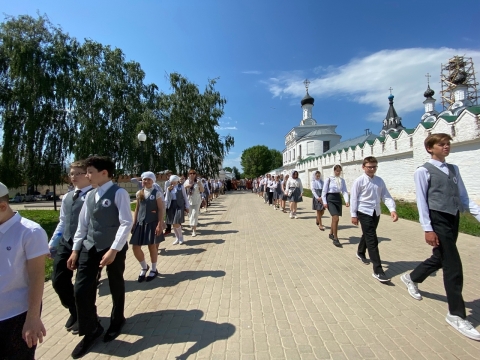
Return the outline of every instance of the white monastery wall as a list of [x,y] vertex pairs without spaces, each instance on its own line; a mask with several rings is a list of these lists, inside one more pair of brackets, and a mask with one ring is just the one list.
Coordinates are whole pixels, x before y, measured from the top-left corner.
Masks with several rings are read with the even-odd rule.
[[430,128],[426,128],[420,123],[411,135],[403,130],[396,139],[388,134],[383,142],[377,138],[372,145],[365,143],[362,148],[358,145],[353,149],[344,150],[318,157],[310,161],[298,163],[296,167],[304,187],[310,188],[311,176],[316,170],[320,170],[323,178],[333,175],[333,167],[337,164],[342,165],[344,178],[349,189],[355,179],[363,173],[361,166],[363,159],[368,156],[375,156],[379,162],[378,175],[384,179],[392,196],[398,200],[414,201],[416,196],[413,175],[415,169],[431,158],[424,148],[424,140],[431,133],[449,133],[453,138],[451,153],[447,159],[448,162],[458,165],[469,195],[475,202],[480,203],[480,117],[465,110],[454,122],[448,122],[441,118]]

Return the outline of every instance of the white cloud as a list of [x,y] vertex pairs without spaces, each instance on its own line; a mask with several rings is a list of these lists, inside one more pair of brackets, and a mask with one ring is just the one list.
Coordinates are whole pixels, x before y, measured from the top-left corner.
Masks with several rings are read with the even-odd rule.
[[233,126],[234,127],[220,127],[217,129],[222,130],[238,130],[237,127]]
[[231,167],[233,168],[234,166],[238,168],[240,171],[241,172],[243,171],[242,168],[240,164],[241,160],[241,156],[233,157],[229,157],[229,156],[235,153],[231,153],[224,159],[223,163],[223,167]]
[[266,123],[262,122],[258,124],[263,125]]
[[[472,58],[478,69],[480,65],[480,50],[466,49],[436,48],[411,48],[396,50],[383,50],[361,58],[354,58],[346,64],[339,66],[317,66],[313,72],[318,76],[310,79],[309,93],[317,98],[338,97],[355,102],[372,106],[374,111],[367,117],[371,120],[382,121],[388,106],[389,87],[393,88],[392,92],[395,96],[395,107],[400,116],[409,112],[423,108],[423,93],[427,86],[426,72],[431,74],[430,85],[436,94],[437,104],[437,111],[441,108],[440,99],[440,65],[455,55],[462,55]],[[274,97],[287,97],[294,98],[303,97],[305,90],[303,82],[306,75],[303,71],[282,72],[264,82]]]
[[242,71],[243,74],[248,74],[257,75],[262,74],[262,72],[257,70],[252,70],[248,71]]

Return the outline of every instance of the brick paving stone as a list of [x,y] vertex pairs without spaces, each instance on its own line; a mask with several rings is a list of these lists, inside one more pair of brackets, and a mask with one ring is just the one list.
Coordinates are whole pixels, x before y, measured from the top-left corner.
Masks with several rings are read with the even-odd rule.
[[[421,227],[416,223],[404,220],[393,223],[385,216],[381,217],[378,231],[383,264],[392,281],[390,285],[380,284],[371,277],[371,266],[364,266],[354,257],[361,230],[351,225],[347,208],[340,220],[339,236],[344,248],[335,248],[328,238],[328,232],[317,232],[309,199],[299,205],[299,219],[290,220],[287,214],[273,210],[255,195],[245,192],[236,192],[221,197],[213,202],[208,213],[201,213],[198,237],[192,238],[188,226],[184,226],[186,243],[182,246],[172,246],[173,236],[161,243],[158,264],[160,276],[151,283],[136,283],[139,266],[129,249],[125,268],[127,322],[121,335],[109,344],[97,343],[85,359],[206,359],[421,359],[476,359],[480,353],[480,343],[467,339],[444,322],[447,306],[441,270],[419,285],[424,301],[416,301],[410,297],[399,276],[430,256],[431,250],[424,242]],[[67,359],[80,338],[67,333],[63,327],[67,317],[49,281],[45,285],[42,317],[48,333],[44,343],[38,345],[37,359]],[[477,298],[480,285],[480,245],[477,238],[460,233],[458,244],[464,268],[464,295],[469,320],[478,328],[480,324],[480,303]],[[111,302],[106,275],[104,273],[96,304],[104,327],[108,327]],[[324,224],[329,226],[328,211],[324,218]]]

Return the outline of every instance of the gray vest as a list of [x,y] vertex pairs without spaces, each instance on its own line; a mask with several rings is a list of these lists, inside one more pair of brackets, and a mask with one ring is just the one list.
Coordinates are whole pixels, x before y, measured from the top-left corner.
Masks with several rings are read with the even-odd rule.
[[98,252],[110,247],[113,243],[118,229],[120,225],[118,208],[115,204],[115,193],[121,188],[114,183],[99,200],[98,202],[95,202],[96,188],[89,196],[86,201],[86,205],[89,212],[90,218],[88,229],[87,237],[83,244],[88,251],[95,245],[97,252]]
[[143,225],[143,223],[150,224],[148,223],[158,222],[158,209],[156,196],[157,190],[153,189],[150,196],[142,201],[140,201],[138,216],[138,221],[139,225]]
[[463,211],[463,207],[459,195],[457,175],[454,168],[451,164],[447,164],[449,171],[449,176],[435,166],[428,162],[423,165],[428,170],[430,177],[427,193],[427,201],[429,209],[454,215]]
[[74,201],[73,198],[75,191],[71,191],[65,195],[65,199],[63,200],[65,207],[65,227],[63,235],[64,240],[68,242],[71,238],[72,240],[78,227],[78,221],[80,212],[84,203],[85,197],[88,192],[92,190],[91,187],[86,193],[79,197]]
[[177,184],[176,200],[177,204],[178,207],[183,208],[185,207],[185,202],[183,194],[183,185],[178,186]]

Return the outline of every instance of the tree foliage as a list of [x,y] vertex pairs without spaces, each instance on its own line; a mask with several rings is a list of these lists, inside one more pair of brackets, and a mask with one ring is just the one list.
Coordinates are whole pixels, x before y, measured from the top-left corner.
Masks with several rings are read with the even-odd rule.
[[[224,158],[235,143],[230,134],[222,138],[216,131],[227,100],[214,88],[218,79],[209,80],[203,92],[185,77],[177,73],[168,75],[171,94],[160,92],[156,84],[144,84],[145,74],[138,62],[125,60],[125,55],[121,50],[90,40],[81,43],[50,23],[46,16],[7,17],[0,27],[0,125],[3,131],[0,179],[9,186],[17,186],[25,181],[31,184],[50,183],[51,163],[60,164],[94,154],[111,156],[116,162],[120,173],[138,172],[140,167],[158,172],[167,168],[183,173],[190,167],[209,177],[217,174]],[[142,129],[147,135],[144,151],[144,164],[139,165],[142,149],[136,135]]]
[[272,170],[282,166],[282,155],[279,151],[274,149],[270,149],[266,146],[262,145],[258,145],[246,149],[242,152],[241,159],[241,165],[244,171],[245,177],[250,178],[256,177],[266,173]]
[[240,172],[237,167],[234,166],[232,169],[232,172],[234,176],[237,180],[240,179],[241,179],[241,175]]

